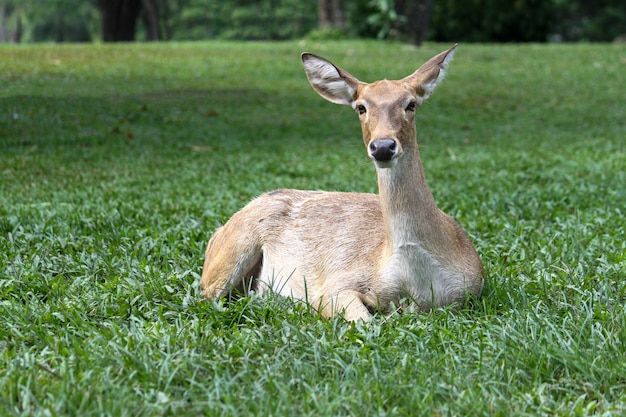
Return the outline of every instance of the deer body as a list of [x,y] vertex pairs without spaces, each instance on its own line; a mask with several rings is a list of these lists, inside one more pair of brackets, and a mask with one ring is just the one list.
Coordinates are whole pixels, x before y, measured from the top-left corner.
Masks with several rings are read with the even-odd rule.
[[264,194],[251,202],[214,233],[208,244],[202,278],[205,295],[210,298],[221,298],[234,289],[244,291],[250,287],[260,292],[270,291],[309,302],[326,316],[341,312],[347,320],[368,320],[371,310],[387,311],[391,303],[398,304],[403,300],[413,301],[423,310],[464,302],[469,294],[479,295],[482,290],[483,267],[475,249],[459,225],[439,209],[426,182],[417,144],[414,116],[416,110],[441,80],[452,57],[454,47],[431,59],[410,76],[398,81],[383,80],[370,84],[364,83],[324,59],[311,54],[303,54],[302,60],[311,85],[321,96],[334,103],[351,105],[359,114],[365,146],[376,166],[379,194],[344,193],[316,191],[278,190]]

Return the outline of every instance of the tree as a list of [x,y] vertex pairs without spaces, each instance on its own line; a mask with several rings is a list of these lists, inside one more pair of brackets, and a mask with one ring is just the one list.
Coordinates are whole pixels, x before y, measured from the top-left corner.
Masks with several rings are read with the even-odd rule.
[[346,28],[345,10],[343,0],[318,0],[318,25],[320,29],[339,29],[344,32]]
[[134,41],[135,39],[137,21],[141,8],[141,0],[98,0],[98,6],[101,14],[102,24],[102,38],[104,42]]
[[143,21],[146,28],[146,35],[148,40],[153,41],[157,41],[162,39],[160,25],[159,0],[141,0],[142,7],[142,11],[141,16]]
[[396,9],[398,14],[405,17],[401,24],[401,32],[407,35],[415,45],[420,46],[423,42],[426,36],[433,7],[433,0],[396,0]]
[[554,30],[557,36],[566,41],[611,41],[622,35],[626,34],[626,10],[623,0],[594,0],[593,2],[581,0],[562,0],[557,2],[557,17]]
[[525,0],[505,2],[498,0],[474,0],[470,3],[466,0],[440,0],[433,5],[432,36],[436,41],[455,42],[459,41],[480,42],[543,42],[547,41],[555,21],[555,1],[535,0]]
[[422,44],[426,36],[433,7],[434,0],[360,0],[355,2],[349,10],[351,28],[355,34],[361,37],[375,37],[379,39],[400,39],[404,41],[409,40],[418,46]]
[[19,43],[22,35],[22,17],[20,12],[10,3],[0,5],[0,43],[5,42],[12,42]]
[[98,0],[98,7],[100,11],[102,24],[102,38],[104,42],[121,42],[134,41],[136,37],[137,24],[140,18],[144,23],[146,30],[146,36],[147,40],[156,41],[161,39],[161,34],[159,22],[159,0]]
[[[89,0],[48,0],[44,1],[38,0],[13,0],[16,7],[19,31],[22,35],[21,41],[34,42],[50,41],[61,42],[88,42],[93,39],[91,28],[93,21],[93,2]],[[20,41],[19,36],[15,41]]]

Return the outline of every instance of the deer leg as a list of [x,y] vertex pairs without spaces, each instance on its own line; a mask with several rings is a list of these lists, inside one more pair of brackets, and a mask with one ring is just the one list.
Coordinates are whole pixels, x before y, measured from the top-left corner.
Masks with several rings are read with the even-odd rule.
[[262,251],[259,243],[243,229],[237,227],[233,227],[227,223],[224,227],[218,229],[211,238],[207,247],[204,266],[201,281],[204,293],[207,298],[220,298],[229,294],[233,289],[245,292],[247,279],[256,275],[262,261]]
[[319,308],[324,316],[329,317],[336,314],[342,314],[346,321],[350,321],[355,322],[359,320],[366,322],[370,321],[370,317],[368,309],[362,302],[360,293],[356,291],[344,290],[335,295],[325,298],[320,296],[319,304]]

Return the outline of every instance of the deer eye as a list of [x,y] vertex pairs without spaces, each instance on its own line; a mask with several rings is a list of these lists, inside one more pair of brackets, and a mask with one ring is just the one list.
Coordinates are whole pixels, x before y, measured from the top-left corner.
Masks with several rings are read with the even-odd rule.
[[357,105],[355,108],[355,109],[359,115],[362,115],[366,113],[366,107],[363,105]]
[[415,101],[411,101],[407,106],[405,110],[405,111],[410,112],[414,112],[416,109],[416,103]]

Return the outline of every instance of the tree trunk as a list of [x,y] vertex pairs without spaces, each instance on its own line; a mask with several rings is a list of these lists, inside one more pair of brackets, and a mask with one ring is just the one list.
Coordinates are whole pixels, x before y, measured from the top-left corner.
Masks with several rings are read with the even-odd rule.
[[12,38],[13,43],[20,43],[22,38],[23,32],[22,16],[18,13],[15,18],[16,18],[16,28]]
[[318,26],[320,29],[331,28],[332,26],[330,3],[331,0],[318,0]]
[[420,46],[423,42],[426,36],[429,22],[432,13],[433,5],[433,0],[400,0],[396,2],[398,14],[405,16],[406,20],[404,24],[403,32],[407,34],[415,45]]
[[322,29],[333,28],[337,28],[345,31],[346,25],[343,0],[318,0],[318,27]]
[[103,42],[122,42],[135,40],[136,24],[141,8],[141,0],[98,0],[98,4],[102,18]]
[[5,43],[8,39],[6,27],[7,27],[7,19],[4,5],[0,5],[0,43]]
[[146,27],[147,36],[147,40],[152,41],[157,41],[161,40],[161,32],[159,26],[159,6],[157,0],[141,0],[142,10],[142,16],[144,23]]
[[345,17],[343,0],[331,0],[333,26],[342,30],[346,30],[346,24]]

